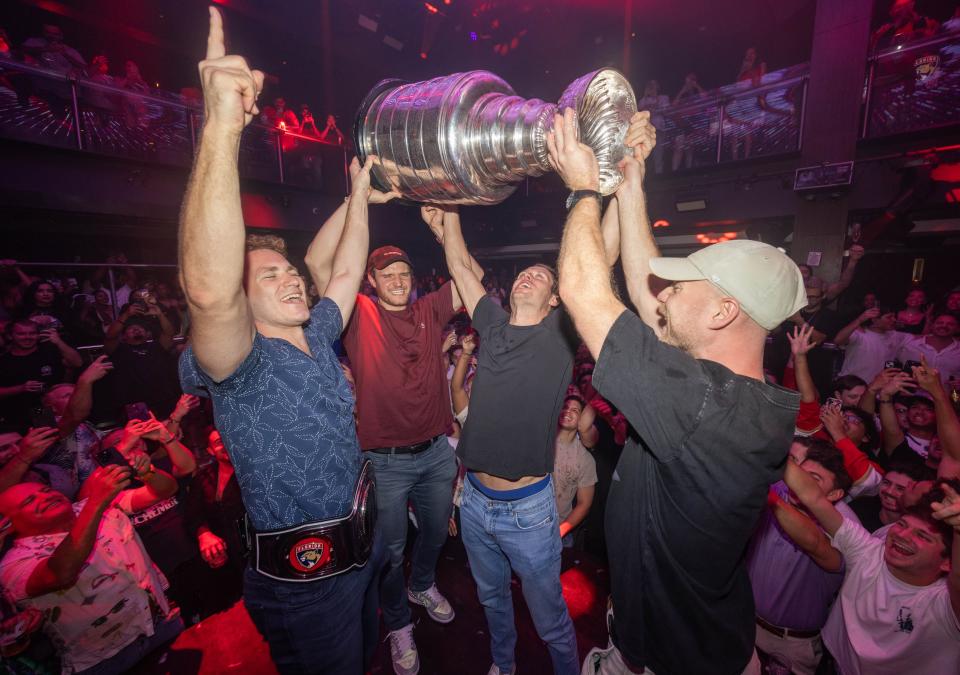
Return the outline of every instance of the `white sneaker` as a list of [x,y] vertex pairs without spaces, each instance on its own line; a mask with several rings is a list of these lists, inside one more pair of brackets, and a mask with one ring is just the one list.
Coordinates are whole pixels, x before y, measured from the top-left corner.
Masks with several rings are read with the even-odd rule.
[[511,668],[511,670],[505,673],[499,669],[499,668],[496,664],[492,664],[489,670],[487,675],[516,675],[516,663]]
[[390,641],[391,653],[393,668],[396,675],[417,675],[420,666],[417,648],[412,635],[413,627],[412,623],[403,628],[390,632],[388,636]]
[[439,623],[444,624],[450,623],[454,619],[455,615],[453,608],[445,597],[438,590],[435,583],[430,588],[421,592],[415,592],[408,589],[408,599],[412,602],[426,608],[430,618]]

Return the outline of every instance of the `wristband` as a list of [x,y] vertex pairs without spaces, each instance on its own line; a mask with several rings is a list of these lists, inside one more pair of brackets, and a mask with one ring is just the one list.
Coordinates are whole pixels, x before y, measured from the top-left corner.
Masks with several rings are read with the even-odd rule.
[[892,399],[886,399],[878,398],[878,403],[883,404],[892,404]]
[[571,192],[566,201],[566,207],[568,211],[574,207],[578,202],[585,198],[592,197],[597,199],[598,204],[602,202],[602,197],[599,191],[590,189],[578,190]]

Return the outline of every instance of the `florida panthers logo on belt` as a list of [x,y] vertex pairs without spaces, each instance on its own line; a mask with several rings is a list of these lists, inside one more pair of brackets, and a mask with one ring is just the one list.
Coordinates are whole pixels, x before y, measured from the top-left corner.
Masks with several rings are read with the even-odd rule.
[[289,561],[293,568],[300,572],[307,573],[321,569],[330,559],[331,551],[331,544],[328,539],[320,537],[307,537],[296,542],[291,548],[289,554]]

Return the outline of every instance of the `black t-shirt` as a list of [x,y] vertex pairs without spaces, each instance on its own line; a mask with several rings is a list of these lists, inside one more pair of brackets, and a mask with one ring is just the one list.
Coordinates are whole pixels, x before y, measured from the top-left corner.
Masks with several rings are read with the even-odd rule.
[[[166,576],[170,577],[179,565],[199,555],[199,548],[196,539],[191,536],[187,528],[186,513],[183,503],[184,495],[188,490],[189,478],[178,480],[180,488],[176,494],[145,509],[129,516],[150,557]],[[172,474],[172,463],[165,457],[153,463],[155,467]]]
[[602,348],[593,377],[594,387],[624,413],[636,431],[628,440],[615,473],[607,502],[606,523],[615,627],[613,640],[631,666],[646,667],[660,675],[739,674],[747,666],[754,648],[755,627],[754,602],[744,558],[746,546],[762,512],[769,486],[781,478],[799,406],[798,393],[735,374],[716,362],[697,359],[663,342],[631,311],[624,311],[613,325]]
[[[31,380],[43,382],[47,390],[53,385],[64,381],[64,368],[61,354],[57,348],[49,344],[41,343],[33,353],[25,356],[15,356],[9,353],[0,356],[0,387],[7,387],[22,384]],[[31,425],[30,415],[32,409],[41,406],[42,392],[31,392],[0,398],[0,428],[25,432]]]
[[163,419],[171,413],[181,393],[175,357],[161,346],[158,341],[135,346],[121,343],[109,357],[114,367],[112,372],[94,388],[94,400],[100,399],[99,416],[111,416],[117,419],[124,419],[123,405],[143,401],[158,419]]
[[493,298],[485,297],[478,302],[473,315],[473,325],[480,337],[481,350],[471,393],[469,412],[458,446],[458,453],[467,469],[486,473],[510,480],[552,473],[554,464],[554,442],[559,412],[572,376],[573,345],[566,328],[565,313],[559,309],[554,310],[538,324],[531,326],[509,325],[509,315]]
[[846,325],[842,320],[839,314],[832,310],[823,307],[810,315],[801,309],[801,315],[806,323],[811,325],[818,331],[826,335],[826,341],[832,341],[836,333]]
[[879,496],[862,496],[848,503],[850,507],[857,516],[865,529],[872,533],[884,526],[880,518],[881,503]]
[[891,466],[904,464],[921,465],[925,464],[925,458],[916,452],[908,443],[905,438],[901,443],[892,450],[889,454],[882,451],[878,452],[876,458],[877,463],[886,471],[890,470]]

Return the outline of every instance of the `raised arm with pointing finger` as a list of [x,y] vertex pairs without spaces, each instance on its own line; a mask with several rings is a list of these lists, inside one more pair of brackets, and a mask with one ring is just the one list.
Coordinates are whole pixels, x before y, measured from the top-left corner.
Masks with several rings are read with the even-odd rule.
[[243,56],[226,55],[222,18],[218,10],[211,7],[206,59],[200,62],[199,69],[204,96],[205,120],[180,219],[179,258],[181,282],[190,310],[192,323],[191,338],[198,363],[212,378],[219,380],[231,374],[251,350],[254,322],[243,286],[245,246],[245,229],[241,207],[238,165],[240,139],[244,128],[258,112],[256,101],[263,86],[263,72],[251,70]]

